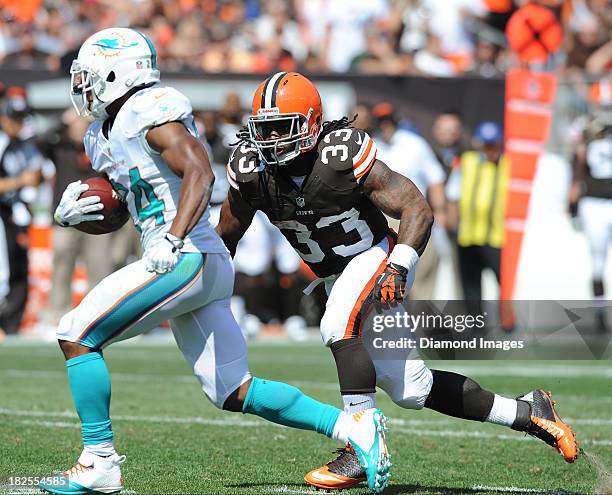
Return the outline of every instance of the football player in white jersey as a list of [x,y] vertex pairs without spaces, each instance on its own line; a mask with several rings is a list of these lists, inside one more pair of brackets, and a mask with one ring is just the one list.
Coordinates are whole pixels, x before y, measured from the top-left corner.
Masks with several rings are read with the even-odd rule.
[[[126,459],[114,450],[110,414],[110,378],[101,350],[113,342],[127,339],[169,320],[178,345],[209,398],[218,408],[252,414],[287,426],[316,431],[343,442],[349,441],[359,454],[372,491],[379,494],[388,483],[390,464],[384,437],[384,415],[376,408],[354,416],[313,400],[287,384],[258,379],[249,373],[246,344],[230,310],[234,273],[229,254],[208,221],[208,204],[214,179],[205,150],[196,135],[191,106],[186,97],[173,88],[160,86],[154,46],[143,34],[127,28],[111,28],[96,33],[85,42],[71,68],[71,97],[78,114],[95,118],[85,137],[85,148],[94,169],[107,175],[126,202],[135,225],[141,232],[144,258],[115,272],[94,287],[80,304],[62,318],[57,333],[60,346],[65,356],[71,393],[81,422],[84,448],[75,466],[38,484],[43,491],[59,494],[114,493],[123,489],[120,466]],[[102,219],[100,197],[79,198],[89,186],[77,182],[68,186],[55,213],[56,222],[65,226]]]

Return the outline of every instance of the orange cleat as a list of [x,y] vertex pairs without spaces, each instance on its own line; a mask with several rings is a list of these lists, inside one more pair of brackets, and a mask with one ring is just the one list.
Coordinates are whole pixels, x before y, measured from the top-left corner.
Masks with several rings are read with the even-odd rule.
[[560,419],[556,412],[555,408],[556,402],[552,401],[550,392],[546,392],[538,389],[516,399],[527,402],[531,405],[531,412],[530,421],[526,427],[525,431],[530,435],[542,440],[556,449],[563,457],[566,462],[572,463],[579,457],[579,450],[574,433],[570,427]]
[[365,473],[362,468],[359,459],[357,455],[351,446],[347,445],[345,448],[339,449],[335,452],[339,453],[338,457],[325,465],[306,474],[304,478],[307,484],[319,489],[330,490],[339,490],[351,488],[363,482],[367,481]]

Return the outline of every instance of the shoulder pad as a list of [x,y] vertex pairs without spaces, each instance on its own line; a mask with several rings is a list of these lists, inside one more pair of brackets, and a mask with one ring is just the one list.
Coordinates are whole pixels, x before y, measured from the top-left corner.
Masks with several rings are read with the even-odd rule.
[[129,138],[134,137],[148,129],[168,122],[179,121],[183,122],[189,131],[197,135],[196,129],[193,123],[192,107],[187,97],[174,88],[168,87],[152,87],[138,93],[125,104],[130,106],[125,108],[125,112],[120,112],[118,122],[125,136]]
[[369,171],[376,159],[376,153],[377,149],[373,139],[363,130],[352,128],[346,128],[332,131],[324,137],[319,144],[319,152],[321,161],[338,170],[345,170],[352,169],[357,182]]

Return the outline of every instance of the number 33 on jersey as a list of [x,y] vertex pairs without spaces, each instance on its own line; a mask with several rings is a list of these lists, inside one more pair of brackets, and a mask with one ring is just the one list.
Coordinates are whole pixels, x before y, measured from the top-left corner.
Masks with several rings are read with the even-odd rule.
[[303,154],[303,159],[312,160],[312,172],[305,178],[291,178],[291,166],[264,166],[258,156],[256,149],[244,144],[235,149],[228,164],[228,179],[231,186],[239,191],[243,199],[254,208],[263,211],[273,224],[277,226],[296,250],[317,276],[325,277],[342,271],[351,258],[381,241],[388,231],[386,218],[370,201],[364,193],[360,183],[376,160],[376,145],[367,133],[358,129],[344,128],[326,134],[312,151]]

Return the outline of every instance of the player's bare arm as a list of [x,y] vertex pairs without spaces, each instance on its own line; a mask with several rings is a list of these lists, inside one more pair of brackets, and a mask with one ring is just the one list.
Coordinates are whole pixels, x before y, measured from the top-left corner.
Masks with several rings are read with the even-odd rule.
[[430,235],[431,228],[433,224],[433,213],[427,202],[416,186],[407,178],[391,170],[381,161],[377,160],[368,174],[363,184],[364,189],[371,201],[387,215],[400,221],[398,237],[398,242],[413,247],[419,256],[423,253]]
[[400,221],[398,237],[398,244],[389,258],[387,266],[377,280],[374,296],[378,300],[388,302],[402,300],[405,294],[408,273],[413,269],[424,250],[429,238],[434,219],[432,211],[427,202],[416,186],[407,178],[390,170],[382,161],[376,160],[363,183],[363,187],[370,200],[387,215]]
[[236,190],[230,188],[227,198],[223,204],[221,210],[219,223],[216,229],[217,234],[221,237],[224,243],[230,252],[232,257],[235,255],[237,244],[251,224],[255,211],[242,197]]
[[200,141],[188,132],[182,123],[176,122],[170,122],[160,126],[152,128],[146,135],[147,142],[155,151],[159,152],[169,167],[175,174],[183,179],[180,192],[179,205],[176,216],[169,231],[174,236],[182,240],[198,222],[208,205],[214,181],[214,176],[206,152]]

